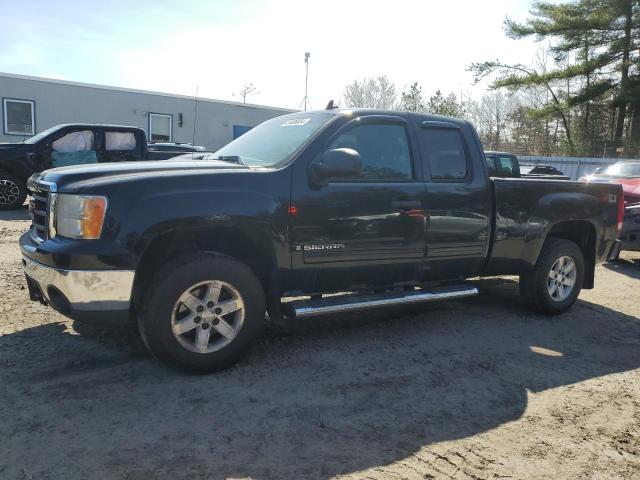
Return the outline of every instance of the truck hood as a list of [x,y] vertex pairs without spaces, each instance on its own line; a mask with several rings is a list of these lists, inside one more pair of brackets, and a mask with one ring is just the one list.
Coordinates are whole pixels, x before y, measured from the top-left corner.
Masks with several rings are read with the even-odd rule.
[[33,175],[29,180],[29,188],[34,188],[36,183],[55,184],[58,191],[75,192],[85,187],[109,183],[127,182],[162,177],[176,177],[188,175],[204,175],[223,172],[250,171],[249,167],[228,162],[212,160],[168,160],[166,161],[154,161],[120,162],[62,167],[48,170]]

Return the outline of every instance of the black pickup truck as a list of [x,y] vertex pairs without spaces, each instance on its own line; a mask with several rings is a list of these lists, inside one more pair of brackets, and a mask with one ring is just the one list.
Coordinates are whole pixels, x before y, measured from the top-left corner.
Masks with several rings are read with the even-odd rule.
[[123,161],[143,160],[147,158],[146,137],[144,130],[134,127],[78,123],[56,125],[20,143],[0,143],[0,210],[8,210],[20,207],[25,201],[27,194],[27,179],[33,174],[51,168],[60,166]]
[[59,168],[31,176],[33,226],[19,239],[31,299],[45,303],[72,319],[133,318],[148,349],[163,362],[201,371],[215,371],[233,364],[246,352],[265,321],[265,310],[272,321],[470,296],[479,292],[465,278],[505,274],[520,275],[521,296],[531,307],[547,314],[559,314],[574,304],[581,288],[593,288],[595,264],[618,254],[617,232],[623,211],[621,186],[545,180],[489,179],[480,139],[469,122],[437,116],[369,110],[299,112],[267,121],[205,159],[197,161],[138,162]]
[[147,142],[145,131],[141,128],[115,125],[91,124],[61,124],[46,130],[20,143],[0,143],[0,210],[10,210],[20,207],[24,202],[27,195],[27,179],[33,174],[53,167],[98,163],[144,160],[164,160],[191,152],[199,153],[205,151],[204,147],[189,144]]

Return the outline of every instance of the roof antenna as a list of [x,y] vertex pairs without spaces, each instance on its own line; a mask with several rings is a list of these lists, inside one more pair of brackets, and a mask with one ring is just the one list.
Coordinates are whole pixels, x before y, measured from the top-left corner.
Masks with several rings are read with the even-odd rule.
[[194,106],[194,121],[193,128],[192,141],[192,145],[195,145],[196,123],[197,125],[197,115],[198,99],[199,85],[197,85],[196,90]]
[[326,110],[330,110],[338,108],[337,105],[334,104],[334,100],[332,98],[328,103],[325,108]]

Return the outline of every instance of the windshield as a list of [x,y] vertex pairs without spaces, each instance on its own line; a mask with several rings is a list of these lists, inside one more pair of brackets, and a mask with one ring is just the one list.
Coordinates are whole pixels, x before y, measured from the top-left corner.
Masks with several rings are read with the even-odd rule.
[[204,159],[218,159],[219,157],[234,158],[240,163],[254,167],[271,167],[284,162],[308,139],[318,131],[331,119],[335,117],[336,113],[326,112],[302,112],[282,116],[269,120],[252,129],[213,154],[208,154]]
[[603,173],[605,175],[617,176],[634,177],[640,177],[640,162],[618,162],[608,167]]
[[60,125],[56,125],[37,134],[24,141],[25,144],[34,144],[38,142],[42,139],[54,132],[60,128]]

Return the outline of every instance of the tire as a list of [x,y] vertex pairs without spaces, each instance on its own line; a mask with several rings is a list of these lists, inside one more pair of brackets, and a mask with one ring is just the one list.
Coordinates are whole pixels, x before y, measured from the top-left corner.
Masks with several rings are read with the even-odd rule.
[[18,208],[23,205],[27,195],[27,190],[26,183],[21,179],[10,173],[0,171],[0,210],[13,210]]
[[[555,315],[563,313],[575,303],[582,287],[584,275],[584,259],[583,252],[577,244],[568,240],[556,238],[548,238],[545,242],[533,272],[525,275],[521,275],[519,285],[521,298],[533,309],[547,315]],[[561,270],[567,274],[559,275],[555,271],[552,275],[552,268]],[[568,268],[573,261],[573,268]],[[571,281],[573,285],[569,288]]]
[[[196,372],[205,373],[223,370],[237,363],[248,351],[263,326],[266,308],[264,291],[258,279],[248,266],[232,258],[210,253],[199,253],[180,257],[168,263],[161,268],[144,296],[141,310],[138,316],[138,327],[143,341],[150,352],[163,363]],[[206,336],[207,341],[198,342]],[[221,313],[223,308],[229,312]]]

